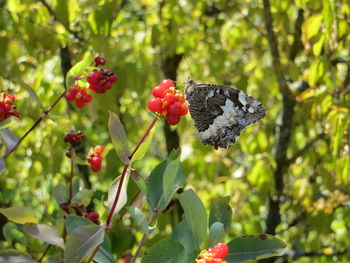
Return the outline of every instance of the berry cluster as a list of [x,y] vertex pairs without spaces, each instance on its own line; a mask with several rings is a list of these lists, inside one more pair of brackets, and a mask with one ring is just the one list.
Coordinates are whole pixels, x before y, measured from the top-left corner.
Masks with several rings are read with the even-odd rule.
[[229,251],[229,250],[228,246],[224,243],[223,242],[219,242],[212,248],[207,249],[209,250],[205,250],[201,251],[200,255],[200,259],[196,259],[196,263],[227,263],[227,261],[225,261],[225,257],[226,257]]
[[[65,96],[68,101],[75,101],[76,106],[79,108],[83,108],[85,104],[92,101],[92,95],[87,92],[89,88],[92,92],[99,93],[103,93],[110,89],[113,83],[117,82],[118,79],[116,75],[106,69],[100,68],[94,68],[89,74],[85,73],[81,75],[74,77],[74,87],[70,88],[67,92]],[[99,67],[105,65],[106,61],[103,57],[96,56],[93,63],[92,63],[95,67]],[[87,76],[85,80],[86,74]]]
[[117,77],[111,72],[105,69],[99,69],[101,70],[94,69],[87,77],[87,82],[89,83],[89,87],[93,92],[98,93],[103,93],[110,89],[111,88],[113,83],[117,82]]
[[99,218],[99,214],[96,212],[92,210],[89,211],[89,209],[85,215],[85,219],[86,218],[98,225],[100,224]]
[[19,113],[14,105],[11,105],[14,103],[15,99],[15,95],[11,94],[6,95],[5,93],[0,93],[0,122],[12,116],[19,117]]
[[188,110],[184,96],[184,94],[176,89],[174,83],[169,79],[165,79],[156,87],[152,89],[152,95],[155,97],[148,101],[148,109],[152,112],[166,118],[167,122],[171,125],[176,125],[180,120],[181,116],[185,116],[187,114]]
[[87,160],[90,165],[90,167],[93,172],[97,172],[101,169],[102,165],[102,161],[103,159],[102,154],[104,151],[104,147],[99,145],[92,148],[91,148],[87,157]]
[[70,132],[65,135],[64,140],[65,142],[70,144],[71,146],[71,147],[75,148],[79,146],[80,145],[82,140],[84,136],[82,132],[81,131],[77,132],[74,132],[72,129]]
[[75,101],[76,107],[79,108],[83,108],[86,102],[87,103],[88,103],[92,101],[92,97],[91,94],[87,93],[86,89],[85,87],[81,87],[77,85],[75,85],[75,86],[69,89],[65,96],[68,101]]

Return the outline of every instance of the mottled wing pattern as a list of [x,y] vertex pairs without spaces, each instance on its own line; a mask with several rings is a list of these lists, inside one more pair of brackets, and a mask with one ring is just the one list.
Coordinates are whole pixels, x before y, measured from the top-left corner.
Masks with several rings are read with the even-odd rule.
[[211,84],[197,84],[191,79],[186,82],[186,99],[189,105],[190,116],[194,120],[194,124],[199,133],[198,136],[203,143],[212,145],[216,148],[226,148],[231,144],[235,143],[237,138],[242,130],[263,118],[266,114],[266,109],[260,102],[248,95],[237,89],[226,86]]

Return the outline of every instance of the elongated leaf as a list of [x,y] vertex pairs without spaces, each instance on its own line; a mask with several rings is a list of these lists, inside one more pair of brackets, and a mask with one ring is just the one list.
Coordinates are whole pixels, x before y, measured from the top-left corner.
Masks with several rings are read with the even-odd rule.
[[234,239],[228,243],[229,249],[229,254],[225,259],[230,263],[236,263],[245,262],[251,260],[255,260],[275,256],[279,256],[283,254],[287,245],[285,242],[273,236],[263,234],[259,236],[251,236],[239,237]]
[[183,169],[179,159],[179,152],[175,152],[165,161],[164,161],[155,167],[150,176],[147,187],[147,199],[149,203],[152,208],[156,208],[160,211],[166,207],[170,200],[178,189],[184,187],[185,179]]
[[174,239],[182,244],[185,250],[185,258],[184,262],[194,262],[198,255],[199,251],[198,249],[197,251],[195,240],[193,234],[190,229],[186,220],[187,219],[183,219],[175,228],[173,233],[173,237]]
[[67,188],[62,184],[58,184],[54,189],[53,194],[56,201],[59,205],[60,205],[67,201],[68,199],[68,195]]
[[155,128],[154,126],[139,148],[135,153],[133,157],[132,156],[132,161],[141,160],[144,156],[148,149],[153,137],[154,131],[156,130],[156,126]]
[[24,232],[33,237],[40,240],[52,245],[54,245],[60,247],[64,249],[64,243],[63,238],[59,237],[57,228],[53,226],[42,224],[30,224],[26,223],[28,224],[24,224],[23,229]]
[[193,234],[197,248],[199,248],[201,243],[204,239],[208,230],[208,220],[204,205],[197,195],[191,189],[184,192],[179,196],[179,200],[183,209],[184,209],[184,213],[185,217],[190,229]]
[[130,215],[136,224],[139,230],[143,233],[148,234],[149,228],[146,217],[138,208],[134,206],[131,206],[127,208],[127,210],[130,214]]
[[102,263],[115,263],[116,261],[111,252],[111,242],[107,235],[106,237],[105,235],[104,241],[100,247],[97,253],[94,257],[93,259],[95,262]]
[[77,192],[77,193],[72,199],[72,201],[75,201],[80,203],[86,206],[91,202],[91,199],[93,194],[93,190],[89,189],[82,189],[81,191]]
[[77,263],[82,262],[89,252],[97,246],[103,242],[105,233],[105,225],[100,226],[96,225],[87,225],[75,229],[70,233],[68,234],[65,246],[64,261],[71,263]]
[[[128,170],[123,183],[118,201],[118,202],[114,211],[113,216],[119,212],[125,205],[127,202],[127,188],[129,177],[130,170]],[[121,176],[119,176],[112,184],[109,189],[108,194],[108,205],[109,209],[111,209],[115,200],[118,189],[120,182]]]
[[218,242],[222,242],[224,237],[226,233],[225,232],[224,225],[220,222],[215,222],[215,223],[211,225],[209,232],[209,247],[211,247],[218,243]]
[[71,68],[67,74],[66,81],[66,83],[67,87],[71,86],[73,76],[77,76],[82,73],[83,70],[90,65],[93,61],[93,57],[92,53],[88,51],[88,52],[85,53],[83,59],[77,63]]
[[42,109],[44,109],[44,107],[41,102],[41,101],[34,90],[33,91],[32,87],[20,79],[16,77],[15,78],[11,78],[11,82],[12,81],[16,83],[21,85],[30,95],[33,99],[34,102]]
[[115,149],[118,156],[123,163],[127,164],[131,161],[130,160],[128,156],[130,156],[130,153],[128,148],[128,144],[127,137],[125,132],[124,127],[119,118],[115,113],[111,112],[109,112],[109,119],[108,124],[110,136]]
[[69,233],[75,229],[84,226],[88,225],[92,225],[95,224],[86,218],[69,214],[71,215],[67,215],[66,220],[66,224],[65,224],[67,232]]
[[13,149],[18,142],[19,141],[18,137],[14,135],[11,131],[6,128],[2,129],[0,129],[0,133],[3,138],[3,141],[6,147],[6,153],[7,153]]
[[184,247],[178,242],[172,239],[163,239],[152,246],[147,252],[147,256],[143,257],[141,263],[184,263]]
[[210,226],[216,222],[220,222],[224,224],[225,230],[228,231],[231,225],[232,217],[232,210],[230,206],[229,205],[229,197],[224,197],[218,199],[214,201],[213,205],[211,206],[209,218],[209,226]]
[[22,206],[17,206],[13,207],[5,208],[0,208],[0,212],[8,218],[8,220],[18,224],[32,223],[36,223],[37,221],[32,212],[31,212],[26,208]]
[[30,256],[23,253],[19,252],[15,250],[9,250],[5,251],[1,251],[0,254],[0,262],[3,263],[37,263],[37,261],[33,260]]

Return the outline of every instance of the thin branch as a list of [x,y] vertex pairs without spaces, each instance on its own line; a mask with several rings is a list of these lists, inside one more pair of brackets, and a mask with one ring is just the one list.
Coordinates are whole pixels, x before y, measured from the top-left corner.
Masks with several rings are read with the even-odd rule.
[[[131,263],[135,263],[136,260],[141,250],[141,248],[143,245],[147,237],[147,236],[146,232],[142,237],[139,243],[137,250],[134,255],[130,262]],[[147,225],[151,225],[153,223],[155,218],[156,218],[157,214],[157,210],[153,210],[147,223],[149,224]]]
[[46,255],[51,247],[51,245],[48,245],[47,247],[38,261],[38,262],[42,262],[43,259]]
[[294,61],[296,57],[302,46],[301,38],[302,32],[302,27],[304,20],[304,10],[302,9],[298,9],[298,13],[297,18],[295,22],[294,32],[293,37],[293,43],[291,46],[289,53],[289,59],[290,61]]
[[18,147],[25,138],[40,124],[42,120],[46,119],[46,118],[59,101],[65,96],[66,91],[64,91],[53,103],[47,110],[45,110],[43,114],[33,125],[19,140],[11,150],[6,153],[5,154],[2,158],[3,159],[5,159],[9,157]]
[[273,17],[271,11],[270,5],[270,1],[268,0],[263,0],[263,4],[264,6],[263,11],[264,15],[265,27],[267,32],[267,36],[272,57],[273,66],[275,73],[279,86],[279,88],[281,92],[284,96],[291,97],[292,95],[289,89],[287,82],[285,78],[283,65],[282,65],[281,61],[280,52],[279,54],[277,39],[273,29]]
[[78,40],[80,41],[78,42],[83,42],[83,39],[79,36],[77,32],[71,29],[67,24],[63,23],[60,21],[55,13],[55,12],[48,3],[44,0],[36,0],[39,2],[43,4],[46,8],[55,21],[59,23],[70,33]]
[[297,152],[290,158],[287,161],[288,165],[290,165],[294,163],[298,157],[300,157],[319,140],[325,137],[325,134],[323,133],[319,134],[317,136],[307,143],[306,143],[304,147]]

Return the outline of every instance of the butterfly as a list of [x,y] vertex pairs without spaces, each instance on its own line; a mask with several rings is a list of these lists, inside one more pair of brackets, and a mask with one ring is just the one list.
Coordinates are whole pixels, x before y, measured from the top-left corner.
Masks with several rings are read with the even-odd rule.
[[242,130],[262,119],[266,114],[266,109],[259,101],[237,89],[227,86],[212,84],[197,84],[190,78],[186,83],[185,94],[188,104],[191,117],[198,132],[198,136],[202,143],[212,145],[216,148],[228,148],[231,144],[235,143]]

